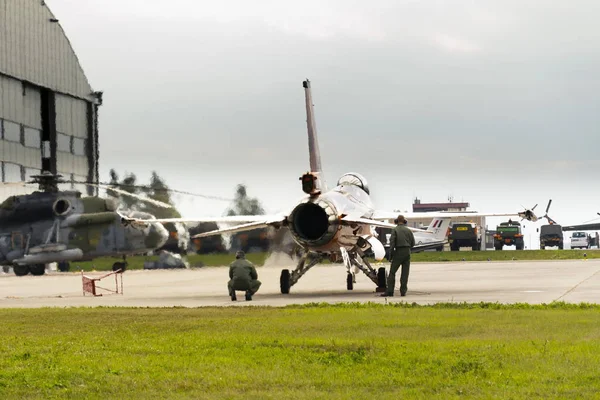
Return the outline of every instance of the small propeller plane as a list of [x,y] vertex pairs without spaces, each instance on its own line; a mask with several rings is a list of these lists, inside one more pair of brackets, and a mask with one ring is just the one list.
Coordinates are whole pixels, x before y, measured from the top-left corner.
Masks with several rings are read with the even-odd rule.
[[[328,189],[323,173],[315,122],[310,80],[303,81],[307,119],[308,141],[310,170],[299,178],[305,196],[286,213],[269,216],[241,216],[217,218],[193,219],[194,222],[233,222],[242,224],[195,235],[194,238],[238,232],[267,227],[288,227],[294,239],[305,251],[294,270],[283,269],[280,278],[280,289],[283,294],[289,293],[291,287],[311,268],[325,258],[333,260],[342,260],[347,270],[347,289],[353,290],[354,277],[351,271],[352,267],[361,271],[377,285],[377,291],[384,291],[386,287],[386,268],[380,268],[376,271],[365,258],[365,251],[371,250],[378,261],[384,258],[385,250],[375,231],[376,227],[392,228],[396,226],[386,221],[393,214],[376,211],[370,198],[370,190],[366,179],[355,171],[341,175],[334,188]],[[490,215],[488,216],[518,215],[530,220],[537,218],[531,209],[521,213],[503,214],[447,213],[421,213],[418,217],[431,216],[433,220],[426,230],[413,228],[416,244],[414,250],[419,251],[428,248],[436,248],[446,243],[446,235],[450,222],[450,217],[457,216]],[[192,222],[184,218],[177,219],[159,219],[160,222]]]

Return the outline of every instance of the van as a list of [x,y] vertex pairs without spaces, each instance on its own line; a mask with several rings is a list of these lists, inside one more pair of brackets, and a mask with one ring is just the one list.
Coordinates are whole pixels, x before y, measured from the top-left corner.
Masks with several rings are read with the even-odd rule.
[[579,248],[583,249],[585,248],[589,248],[589,242],[587,234],[584,232],[574,232],[571,237],[571,249]]

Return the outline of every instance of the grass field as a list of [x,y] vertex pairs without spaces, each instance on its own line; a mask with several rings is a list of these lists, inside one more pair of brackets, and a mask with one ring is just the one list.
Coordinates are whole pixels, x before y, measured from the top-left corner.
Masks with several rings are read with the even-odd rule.
[[[484,261],[491,261],[520,260],[546,260],[583,259],[585,253],[588,258],[600,258],[600,250],[593,250],[534,250],[512,251],[468,251],[452,252],[448,251],[440,252],[424,252],[413,254],[412,258],[413,262],[438,262],[461,261]],[[229,265],[235,257],[230,254],[221,254],[199,255],[188,255],[187,259],[191,266],[220,266]],[[102,271],[110,270],[114,262],[119,260],[110,258],[102,258],[87,262],[72,262],[71,267],[72,272],[82,270],[87,271],[93,270]],[[128,269],[142,269],[144,262],[159,259],[155,256],[128,257]],[[261,266],[268,257],[268,253],[250,253],[246,257],[257,266]]]
[[126,309],[72,309],[0,310],[0,399],[45,398],[171,398],[318,399],[375,398],[379,399],[528,398],[595,398],[600,392],[600,376],[596,370],[600,360],[600,310],[599,306],[555,304],[547,306],[456,305],[417,306],[408,304],[386,305],[293,306],[286,308]]

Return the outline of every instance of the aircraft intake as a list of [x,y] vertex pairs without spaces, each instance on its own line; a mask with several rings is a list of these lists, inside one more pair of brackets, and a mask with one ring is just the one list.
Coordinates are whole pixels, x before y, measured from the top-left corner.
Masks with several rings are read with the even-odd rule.
[[335,236],[338,230],[339,224],[335,207],[329,202],[323,200],[319,200],[315,202],[308,202],[298,205],[291,213],[288,221],[290,230],[295,239],[299,242],[311,246],[320,246],[328,244]]

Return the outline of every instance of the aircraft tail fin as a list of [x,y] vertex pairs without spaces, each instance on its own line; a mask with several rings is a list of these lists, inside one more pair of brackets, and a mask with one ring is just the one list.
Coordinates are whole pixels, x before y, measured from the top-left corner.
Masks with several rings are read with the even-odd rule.
[[427,231],[432,233],[435,240],[441,241],[445,240],[450,223],[450,217],[435,217],[432,221],[428,227]]
[[326,185],[322,170],[321,159],[317,135],[315,118],[314,113],[314,106],[312,101],[312,97],[310,81],[308,79],[302,82],[305,90],[305,97],[307,121],[308,139],[309,150],[310,172],[317,176],[318,180],[318,185],[322,190],[326,190]]

